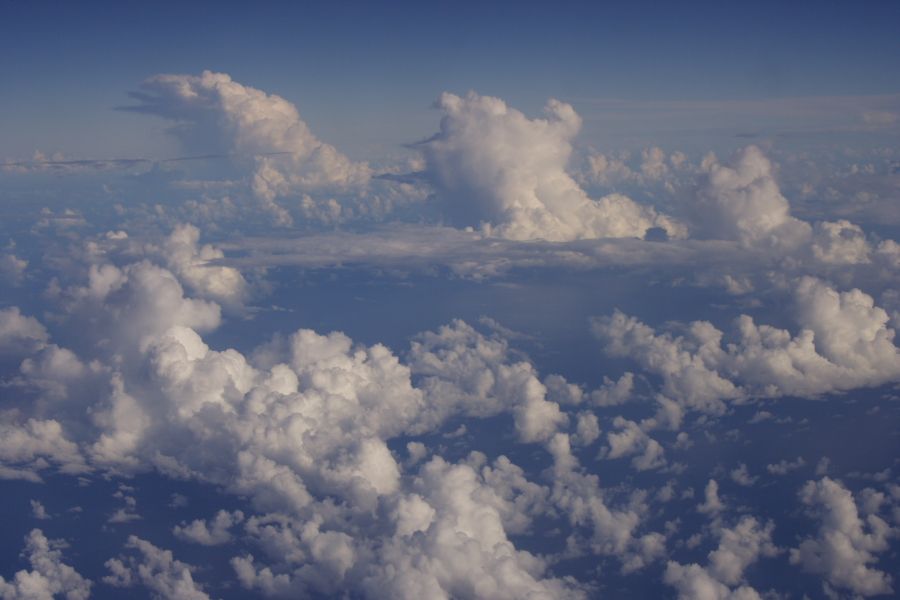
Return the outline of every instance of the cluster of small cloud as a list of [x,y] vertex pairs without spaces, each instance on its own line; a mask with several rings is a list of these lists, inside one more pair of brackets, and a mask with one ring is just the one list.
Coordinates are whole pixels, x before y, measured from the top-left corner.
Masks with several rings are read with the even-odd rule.
[[777,556],[779,549],[772,543],[772,534],[775,526],[770,522],[763,525],[754,516],[744,516],[733,528],[719,526],[719,546],[708,554],[708,564],[705,568],[697,564],[683,565],[673,561],[668,562],[664,577],[665,582],[678,590],[679,600],[759,600],[763,597],[746,583],[744,576],[745,570],[761,558]]
[[0,599],[12,600],[49,599],[56,597],[63,597],[67,600],[87,600],[90,596],[92,582],[84,578],[70,566],[62,562],[62,550],[66,545],[60,540],[49,540],[40,529],[33,529],[25,538],[25,552],[33,570],[19,570],[9,582],[0,575]]
[[593,321],[593,331],[603,341],[609,355],[630,357],[662,379],[662,395],[677,402],[681,407],[719,415],[726,410],[726,401],[743,402],[756,398],[791,396],[813,397],[833,391],[876,385],[895,380],[900,374],[900,350],[894,343],[895,332],[889,325],[889,315],[874,304],[872,297],[857,289],[841,293],[819,279],[804,276],[794,287],[795,312],[800,329],[797,334],[767,325],[757,325],[750,316],[743,315],[736,320],[737,340],[723,346],[724,333],[708,322],[698,321],[682,327],[684,334],[660,333],[636,319],[619,312]]
[[[358,594],[374,598],[583,598],[593,591],[583,582],[554,574],[555,560],[576,557],[613,558],[625,574],[664,564],[664,581],[683,598],[760,599],[745,574],[753,564],[783,552],[773,542],[774,524],[747,514],[732,523],[717,481],[710,478],[696,507],[719,542],[704,566],[672,560],[669,523],[665,534],[651,529],[652,504],[674,498],[674,483],[656,495],[623,483],[628,492],[603,488],[580,454],[612,461],[626,458],[642,478],[683,468],[669,458],[692,443],[684,431],[668,446],[663,428],[678,430],[689,411],[703,412],[707,425],[735,404],[790,395],[806,397],[898,381],[900,361],[891,315],[860,289],[842,290],[818,277],[804,276],[792,284],[796,333],[739,316],[733,338],[707,321],[674,325],[663,333],[620,311],[591,323],[608,356],[629,358],[662,381],[653,418],[611,416],[639,396],[632,371],[590,390],[557,375],[542,377],[533,362],[514,351],[500,326],[486,331],[459,320],[414,336],[406,353],[396,353],[382,344],[359,344],[342,332],[280,331],[257,348],[217,349],[209,337],[259,293],[247,271],[227,261],[224,247],[200,243],[201,229],[180,222],[166,235],[138,240],[118,229],[85,241],[41,296],[55,308],[30,317],[14,306],[0,309],[0,358],[20,399],[0,414],[0,478],[39,482],[49,473],[119,477],[149,472],[208,484],[250,501],[249,505],[169,527],[176,540],[207,546],[242,545],[229,562],[242,588],[269,596]],[[900,244],[875,240],[847,220],[808,223],[792,215],[770,162],[758,147],[745,148],[727,165],[710,155],[695,167],[682,155],[647,149],[637,171],[597,154],[591,161],[595,179],[665,182],[673,172],[698,179],[689,201],[670,216],[618,193],[593,200],[567,168],[581,121],[571,105],[551,100],[544,118],[530,119],[498,98],[444,94],[437,102],[443,116],[438,134],[414,147],[422,154],[416,186],[426,184],[444,219],[457,228],[407,228],[410,237],[395,239],[393,229],[357,238],[328,233],[325,251],[336,262],[402,259],[431,269],[441,255],[481,275],[517,266],[576,265],[581,268],[666,261],[684,264],[748,255],[755,276],[760,265],[782,271],[761,276],[776,288],[796,274],[867,266],[892,274],[900,267]],[[227,75],[206,72],[199,76],[154,76],[137,95],[138,109],[176,121],[173,131],[190,147],[211,143],[250,168],[247,183],[265,212],[285,226],[298,214],[328,222],[340,221],[347,207],[331,195],[346,192],[373,203],[374,172],[316,138],[288,101],[232,81]],[[881,492],[865,492],[863,520],[850,491],[828,478],[805,485],[800,500],[823,519],[819,533],[790,551],[790,561],[856,594],[891,593],[891,578],[871,566],[897,531],[877,515]],[[123,589],[142,586],[158,597],[204,600],[210,593],[194,580],[195,569],[149,541],[131,535],[122,555],[108,560],[105,584]],[[510,441],[549,455],[545,471],[531,474],[505,456],[490,458],[478,452],[450,461],[427,437],[492,416],[512,424]],[[87,597],[91,584],[61,562],[61,551],[36,529],[27,541],[33,567],[0,584],[3,599],[63,593],[73,600]],[[564,553],[545,556],[517,548],[517,536],[533,535],[539,519],[559,524]],[[113,496],[122,504],[107,520],[121,528],[141,518],[133,488],[121,485]],[[39,227],[60,230],[87,223],[80,212],[46,210]],[[30,264],[11,253],[0,255],[2,283],[20,284]],[[785,477],[806,465],[803,458],[770,463],[764,473]],[[747,295],[755,289],[751,275],[727,272],[731,292]],[[311,236],[293,246],[313,266],[322,238]],[[729,475],[737,486],[750,487],[760,480],[742,462]],[[40,501],[31,501],[34,518],[50,517]],[[61,323],[70,335],[50,334]],[[394,445],[406,442],[406,461]]]
[[119,588],[129,588],[140,586],[147,588],[154,596],[168,600],[210,600],[210,597],[193,578],[194,567],[175,559],[171,551],[160,548],[147,541],[132,535],[128,539],[126,548],[135,552],[131,554],[109,559],[105,564],[110,574],[102,578],[105,584]]
[[[256,508],[285,515],[287,529],[303,522],[301,567],[282,564],[280,576],[246,557],[233,562],[242,582],[252,589],[315,589],[356,588],[376,597],[384,589],[393,597],[452,596],[504,597],[512,590],[541,597],[579,597],[582,592],[574,582],[548,577],[546,560],[515,548],[508,535],[522,531],[551,503],[588,531],[588,551],[623,557],[629,569],[637,569],[660,556],[663,546],[660,534],[636,535],[644,507],[608,508],[596,477],[583,473],[569,447],[570,418],[553,399],[530,362],[515,357],[500,332],[484,334],[461,320],[415,337],[404,362],[383,345],[362,346],[338,332],[323,335],[307,329],[275,338],[249,354],[211,349],[200,335],[221,325],[221,308],[212,298],[226,299],[245,287],[239,274],[194,257],[217,254],[197,247],[197,230],[182,226],[165,241],[161,257],[173,271],[145,259],[124,265],[90,264],[84,284],[65,287],[56,296],[69,317],[92,325],[82,349],[90,358],[54,345],[44,325],[14,308],[3,310],[4,338],[24,358],[19,375],[25,385],[36,379],[54,383],[35,388],[40,399],[63,398],[84,410],[63,410],[46,420],[5,415],[1,452],[7,477],[39,478],[39,470],[54,467],[65,474],[96,470],[115,475],[155,470],[165,475],[208,482],[251,498]],[[521,469],[502,457],[489,467],[478,456],[454,465],[436,456],[409,473],[386,445],[393,438],[430,433],[456,417],[482,418],[509,413],[519,442],[545,444],[556,462],[552,489],[528,481]],[[108,584],[123,586],[142,584],[162,594],[182,590],[201,598],[190,577],[190,570],[147,542],[135,538],[128,543],[143,556],[110,560]],[[245,515],[221,511],[209,524],[199,521],[176,526],[174,536],[206,545],[227,543]],[[387,521],[369,530],[347,527],[327,498],[341,498],[346,518],[385,509]],[[136,497],[125,487],[115,493],[124,504],[108,520],[119,525],[139,518]],[[49,348],[77,367],[36,368]],[[576,434],[584,442],[599,435],[597,423],[582,414]],[[83,398],[84,380],[93,380],[99,398]],[[203,298],[189,297],[181,282],[189,284]],[[330,577],[308,575],[318,569]]]

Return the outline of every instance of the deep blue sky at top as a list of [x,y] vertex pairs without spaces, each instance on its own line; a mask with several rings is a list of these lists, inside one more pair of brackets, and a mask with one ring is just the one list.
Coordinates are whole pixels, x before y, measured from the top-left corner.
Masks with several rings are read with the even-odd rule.
[[602,97],[635,100],[723,100],[802,96],[866,95],[900,93],[900,2],[697,2],[693,3],[593,2],[325,2],[192,3],[0,1],[0,158],[28,157],[35,149],[74,156],[153,155],[175,151],[162,133],[165,125],[147,117],[111,109],[129,102],[126,93],[146,77],[161,72],[196,73],[206,69],[228,72],[238,81],[290,99],[319,136],[339,145],[407,142],[434,131],[437,117],[426,108],[442,90],[464,93],[469,89],[501,97],[532,115],[552,96],[578,104]]

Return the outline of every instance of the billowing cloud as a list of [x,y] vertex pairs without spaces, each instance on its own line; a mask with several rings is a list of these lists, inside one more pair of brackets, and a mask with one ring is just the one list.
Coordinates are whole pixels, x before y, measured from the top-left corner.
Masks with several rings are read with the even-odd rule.
[[175,526],[173,530],[175,537],[185,541],[207,546],[213,546],[227,543],[233,539],[230,529],[244,521],[244,512],[237,510],[232,512],[221,510],[208,522],[201,520],[195,520],[190,523]]
[[45,346],[49,338],[46,328],[40,322],[33,318],[22,314],[18,307],[0,308],[0,358],[7,356],[13,356],[24,357]]
[[163,244],[163,252],[169,268],[198,295],[212,299],[227,305],[238,305],[246,298],[248,291],[247,282],[237,269],[226,266],[208,264],[225,256],[220,249],[208,244],[199,247],[200,231],[190,224],[181,224],[176,227]]
[[290,195],[301,195],[305,192],[332,192],[363,188],[373,174],[367,164],[354,162],[332,146],[319,140],[300,117],[296,107],[285,99],[233,81],[228,74],[205,71],[200,75],[157,75],[146,80],[133,96],[141,103],[129,109],[158,115],[176,121],[172,130],[189,148],[222,151],[252,162],[251,189],[280,224],[287,225],[293,221],[290,212],[276,202],[277,198]]
[[133,535],[128,538],[126,546],[132,553],[108,560],[105,564],[110,573],[102,579],[105,584],[119,588],[145,587],[156,597],[166,600],[210,600],[210,597],[193,578],[194,567],[175,559],[171,551],[160,548],[147,541]]
[[663,228],[671,237],[682,237],[685,231],[681,224],[647,206],[642,206],[617,193],[595,200],[591,199],[565,169],[572,150],[571,141],[580,128],[581,119],[570,105],[552,99],[545,109],[546,119],[530,119],[498,98],[471,93],[464,97],[444,93],[436,104],[444,112],[439,133],[418,145],[425,158],[425,175],[434,186],[448,220],[458,227],[482,228],[486,233],[517,240],[540,239],[554,241],[608,237],[643,237],[650,228]]
[[867,596],[893,593],[891,576],[871,566],[877,559],[877,554],[887,550],[889,538],[896,535],[897,531],[874,513],[861,518],[852,493],[838,481],[825,477],[817,481],[807,481],[800,493],[801,500],[821,520],[818,535],[803,540],[799,546],[790,550],[790,561],[807,571],[823,575],[832,585],[849,590],[858,595]]
[[[747,584],[744,578],[744,571],[762,557],[772,557],[778,554],[779,550],[771,541],[774,525],[770,522],[762,527],[755,517],[747,515],[741,518],[733,528],[723,527],[719,530],[719,546],[708,554],[708,567],[695,564],[683,565],[673,561],[668,563],[664,576],[664,581],[678,590],[678,600],[761,600],[759,593]],[[711,487],[707,486],[707,504]]]
[[748,246],[757,246],[783,248],[794,248],[808,239],[810,234],[810,225],[791,216],[789,202],[781,193],[775,178],[772,164],[757,146],[748,146],[737,153],[732,164],[723,166],[713,155],[703,162],[706,177],[691,208],[698,237],[733,240]]
[[893,343],[895,332],[889,326],[888,313],[875,305],[872,297],[857,289],[839,293],[821,280],[805,277],[794,286],[795,315],[801,328],[795,337],[788,331],[765,325],[756,325],[751,317],[744,315],[737,319],[738,340],[723,346],[724,333],[707,322],[692,322],[684,335],[658,334],[645,324],[620,312],[593,322],[593,332],[606,343],[606,351],[614,356],[629,356],[663,378],[663,393],[690,408],[720,414],[725,408],[724,400],[743,401],[753,397],[775,397],[784,395],[813,396],[827,392],[881,384],[900,377],[900,349]]
[[40,529],[34,529],[25,537],[25,548],[23,555],[27,556],[32,568],[30,571],[20,570],[8,582],[0,575],[0,596],[5,600],[42,600],[63,597],[67,600],[85,600],[90,597],[92,582],[84,578],[70,566],[62,562],[62,548],[66,545],[60,540],[49,540]]

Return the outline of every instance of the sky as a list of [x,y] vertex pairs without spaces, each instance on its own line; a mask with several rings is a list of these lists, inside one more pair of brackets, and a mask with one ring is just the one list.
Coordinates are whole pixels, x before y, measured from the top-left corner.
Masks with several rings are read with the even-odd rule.
[[0,0],[0,493],[0,598],[121,598],[196,600],[242,598],[581,599],[610,597],[733,600],[893,597],[900,585],[900,123],[900,6],[891,2],[627,3],[238,3],[34,2]]

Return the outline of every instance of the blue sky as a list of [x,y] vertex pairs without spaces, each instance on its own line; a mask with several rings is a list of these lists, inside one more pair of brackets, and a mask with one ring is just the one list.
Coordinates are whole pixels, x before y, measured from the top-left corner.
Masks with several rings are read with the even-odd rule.
[[91,2],[87,4],[3,2],[0,124],[5,132],[0,154],[21,158],[37,149],[81,156],[158,153],[166,149],[157,127],[110,110],[127,101],[123,93],[155,73],[192,73],[207,69],[228,72],[238,80],[289,98],[326,139],[346,145],[400,144],[427,134],[431,118],[426,109],[442,91],[499,95],[526,112],[537,112],[548,97],[556,97],[589,108],[593,99],[620,99],[641,101],[766,99],[788,97],[896,94],[900,52],[900,16],[895,2],[693,3],[689,5],[638,3],[428,3],[264,3],[250,12],[235,3],[153,4]]
[[165,4],[0,2],[0,498],[0,598],[207,600],[350,597],[374,600],[583,600],[612,597],[687,600],[851,599],[893,597],[900,585],[900,14],[897,3],[389,3]]

